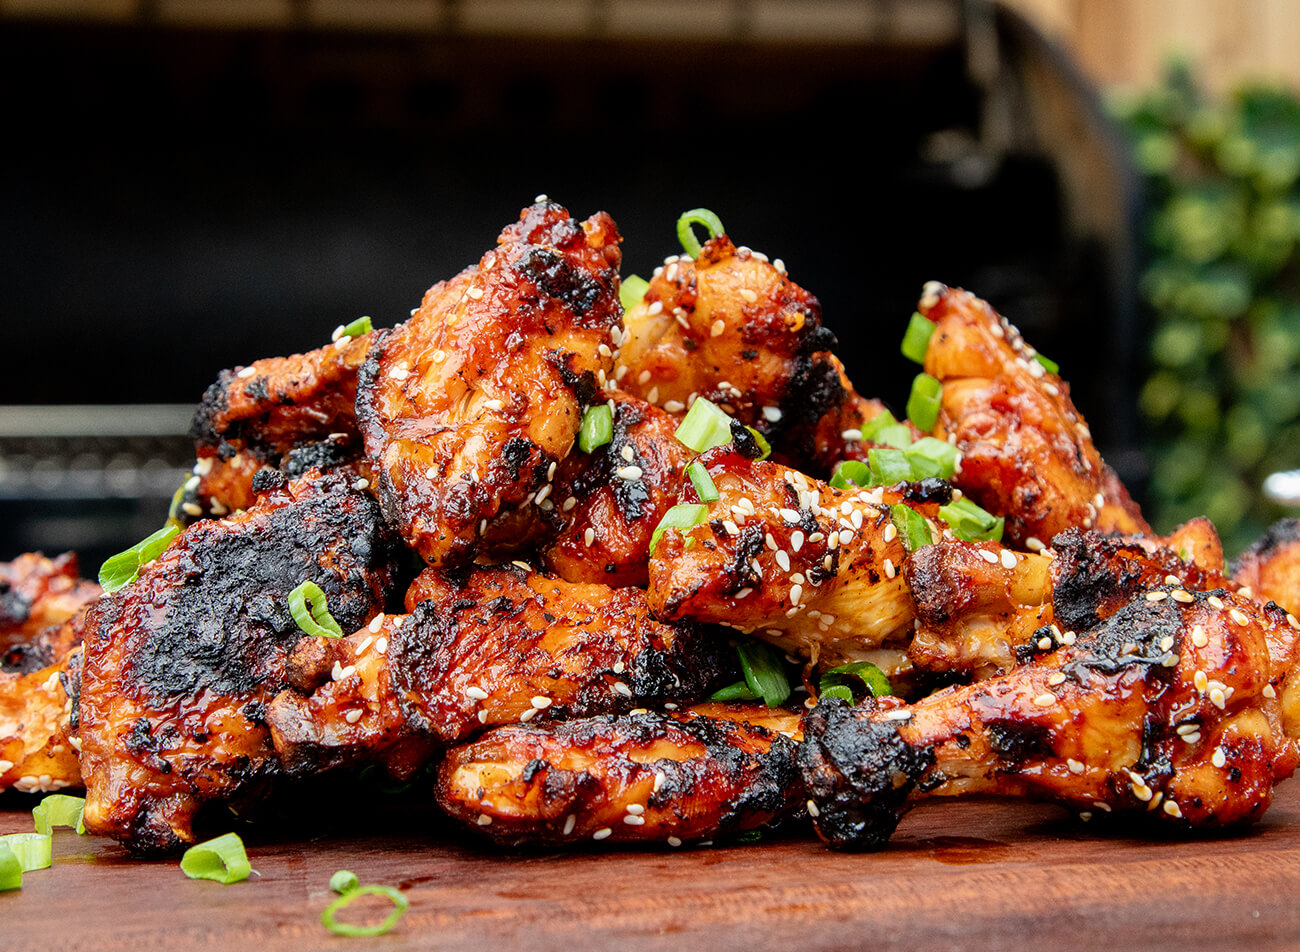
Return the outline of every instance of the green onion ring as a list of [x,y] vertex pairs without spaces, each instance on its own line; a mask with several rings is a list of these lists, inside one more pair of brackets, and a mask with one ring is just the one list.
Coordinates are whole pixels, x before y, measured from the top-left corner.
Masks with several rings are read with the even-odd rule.
[[[303,582],[288,595],[288,603],[290,612],[295,622],[302,631],[315,637],[338,638],[343,636],[342,628],[329,612],[326,595],[318,585],[309,580]],[[310,600],[310,610],[307,604]]]
[[[383,934],[390,931],[409,907],[409,901],[406,896],[393,887],[382,885],[368,885],[357,887],[335,899],[321,912],[321,921],[323,926],[336,934],[346,936],[374,936]],[[336,914],[359,898],[366,895],[381,896],[391,901],[394,907],[385,919],[374,925],[365,926],[337,922]]]
[[707,208],[696,208],[683,213],[679,218],[677,224],[677,235],[686,254],[692,259],[697,258],[702,248],[693,230],[693,225],[699,224],[708,231],[710,240],[726,233],[723,225],[717,215]]
[[228,833],[189,848],[183,855],[179,865],[186,876],[192,879],[206,879],[229,885],[247,879],[252,870],[242,841],[236,833]]

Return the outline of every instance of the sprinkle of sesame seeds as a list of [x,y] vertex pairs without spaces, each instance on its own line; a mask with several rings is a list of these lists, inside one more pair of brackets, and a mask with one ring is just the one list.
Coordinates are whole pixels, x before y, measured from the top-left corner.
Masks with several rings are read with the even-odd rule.
[[1221,710],[1226,709],[1226,696],[1223,690],[1214,687],[1209,693],[1209,698],[1212,704]]
[[675,836],[670,836],[667,837],[666,841],[669,846],[676,848],[682,846],[682,840]]
[[1217,610],[1222,610],[1225,606],[1221,598],[1215,595],[1210,595],[1206,601],[1210,606]]
[[202,515],[202,510],[200,506],[191,502],[185,502],[181,508],[186,514],[197,517]]
[[614,662],[610,669],[616,674],[622,674],[626,669],[625,663],[621,660]]
[[1201,670],[1197,670],[1194,674],[1194,685],[1198,692],[1204,694],[1208,689],[1209,679],[1205,672]]
[[486,723],[488,713],[486,709],[480,709],[477,713],[477,718],[480,723]]
[[999,556],[992,551],[985,549],[978,550],[979,557],[990,564],[997,565],[1000,561]]
[[849,544],[852,540],[853,536],[852,531],[848,529],[844,529],[839,532],[839,538],[840,544],[845,545]]
[[791,544],[791,548],[796,554],[800,551],[804,543],[804,533],[800,530],[796,529],[791,534],[790,540]]
[[616,475],[621,479],[628,481],[635,481],[640,479],[643,475],[643,471],[640,466],[632,465],[620,467],[616,470]]
[[644,817],[642,816],[629,813],[623,817],[623,822],[628,825],[637,826],[644,825],[646,821]]
[[790,593],[790,600],[795,605],[799,605],[803,591],[802,585],[796,584],[792,586]]
[[885,543],[892,542],[897,536],[897,530],[895,525],[891,522],[885,526],[883,533],[883,539]]
[[408,379],[411,375],[408,369],[399,367],[390,371],[388,375],[391,379],[399,382]]
[[1064,673],[1057,671],[1048,676],[1047,682],[1049,685],[1054,686],[1064,683],[1067,679]]
[[1239,609],[1234,607],[1229,611],[1229,616],[1233,622],[1240,626],[1245,626],[1249,624],[1249,618],[1244,612]]
[[1271,684],[1267,684],[1263,688],[1261,692],[1263,696],[1268,699],[1276,698],[1277,694],[1275,689]]
[[1145,599],[1149,602],[1156,603],[1164,600],[1168,597],[1168,593],[1161,591],[1153,591],[1146,593]]
[[1051,707],[1056,703],[1057,699],[1053,693],[1049,692],[1045,692],[1033,698],[1033,702],[1036,706],[1045,707]]
[[752,587],[745,587],[734,593],[733,597],[737,599],[744,599],[754,592]]
[[377,653],[381,655],[386,654],[388,644],[388,640],[384,637],[380,637],[376,641],[374,646]]
[[612,835],[612,829],[607,827],[598,830],[593,833],[592,838],[595,840],[602,840],[607,838]]
[[758,296],[756,292],[751,289],[745,288],[741,288],[739,291],[740,296],[748,303],[752,304],[757,302]]
[[362,710],[358,708],[353,708],[346,712],[344,716],[346,721],[350,724],[354,724],[358,722],[362,716]]
[[861,529],[863,522],[863,513],[859,510],[855,509],[850,516],[850,521],[852,524],[854,529]]
[[1165,813],[1174,818],[1181,818],[1183,814],[1180,808],[1176,802],[1172,800],[1166,800],[1162,808]]
[[897,721],[909,720],[912,716],[910,711],[904,710],[896,710],[885,713],[882,718],[886,720]]
[[1051,649],[1053,645],[1052,640],[1048,637],[1041,637],[1035,645],[1041,650],[1046,651]]
[[252,376],[256,373],[256,369],[251,366],[242,369],[237,373],[237,377],[241,379],[246,379]]
[[1086,768],[1083,763],[1070,757],[1067,761],[1067,766],[1071,773],[1078,774],[1083,774]]
[[1028,550],[1036,553],[1044,551],[1045,546],[1043,542],[1035,537],[1030,537],[1025,540],[1025,546]]
[[1226,752],[1222,746],[1216,748],[1212,755],[1211,760],[1214,767],[1221,769],[1226,765]]
[[896,569],[891,559],[887,558],[883,562],[883,569],[887,578],[892,579],[896,577]]
[[463,691],[467,697],[476,700],[486,700],[489,696],[488,692],[477,686],[470,686]]
[[589,527],[584,530],[584,545],[590,547],[593,543],[595,536],[594,528]]
[[625,461],[632,462],[635,455],[635,450],[630,444],[622,447],[620,454]]
[[710,331],[712,337],[717,337],[722,335],[725,330],[726,325],[724,320],[720,318],[713,320]]
[[685,407],[681,401],[675,400],[669,400],[664,403],[662,408],[669,413],[674,413],[681,412]]
[[615,681],[612,686],[612,690],[617,693],[626,697],[632,697],[632,692],[626,683],[619,681]]
[[576,814],[569,814],[566,817],[562,833],[565,836],[571,835],[576,825]]
[[790,571],[790,560],[788,555],[784,549],[778,549],[775,554],[775,561],[782,570],[786,572]]
[[519,717],[519,721],[522,723],[526,723],[535,717],[538,712],[538,709],[531,707],[522,712]]
[[806,801],[806,810],[811,817],[816,818],[820,816],[820,811],[814,800],[810,799]]
[[858,441],[862,439],[862,433],[861,429],[853,428],[842,430],[841,438],[846,441]]

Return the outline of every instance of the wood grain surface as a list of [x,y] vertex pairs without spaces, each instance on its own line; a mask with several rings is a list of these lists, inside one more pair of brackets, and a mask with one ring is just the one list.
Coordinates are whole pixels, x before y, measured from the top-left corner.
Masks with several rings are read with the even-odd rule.
[[[300,823],[293,829],[244,835],[257,877],[232,886],[185,879],[175,861],[135,861],[109,840],[56,831],[53,868],[27,874],[23,890],[0,894],[0,950],[257,950],[338,949],[357,942],[367,949],[544,950],[819,950],[1130,949],[1294,949],[1300,947],[1300,783],[1285,784],[1262,824],[1240,835],[1167,840],[1080,822],[1051,807],[986,801],[928,802],[906,818],[887,851],[853,855],[830,853],[810,834],[798,831],[753,845],[668,850],[502,853],[429,817],[396,810],[349,834]],[[319,925],[332,872],[351,868],[362,880],[398,886],[410,897],[410,911],[386,937],[344,940]],[[0,799],[0,834],[31,830],[30,800]]]

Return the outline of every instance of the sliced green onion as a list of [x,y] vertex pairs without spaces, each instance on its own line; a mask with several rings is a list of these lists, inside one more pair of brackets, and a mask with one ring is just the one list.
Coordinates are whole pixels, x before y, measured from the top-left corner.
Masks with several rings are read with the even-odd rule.
[[852,701],[854,682],[860,683],[870,695],[877,697],[893,695],[892,685],[882,671],[875,665],[869,662],[852,662],[829,669],[823,673],[819,681],[819,696],[846,697],[840,689],[850,692],[846,699]]
[[696,460],[687,467],[687,474],[701,501],[705,503],[711,503],[719,500],[719,494],[715,484],[702,463]]
[[315,637],[338,638],[343,636],[342,628],[329,612],[326,594],[316,583],[308,580],[302,583],[288,594],[288,602],[290,613],[300,629],[307,634]]
[[355,873],[347,870],[339,870],[332,875],[329,882],[330,889],[339,895],[346,895],[359,887],[359,879]]
[[926,545],[932,544],[933,538],[929,525],[923,516],[906,505],[897,504],[890,506],[891,518],[907,551],[912,552]]
[[578,448],[587,454],[611,441],[613,433],[613,412],[607,403],[588,407],[584,412],[577,438]]
[[687,255],[694,260],[703,248],[693,231],[693,226],[698,224],[708,230],[710,240],[723,234],[725,230],[722,223],[716,214],[706,208],[697,208],[683,213],[679,218],[677,224],[677,235]]
[[880,431],[888,427],[898,425],[898,421],[890,411],[886,409],[863,425],[860,429],[862,441],[880,442],[877,438]]
[[860,461],[854,460],[845,460],[838,464],[829,482],[833,488],[844,489],[851,487],[866,487],[871,485],[871,474],[868,465]]
[[1004,518],[995,517],[968,499],[962,498],[940,508],[938,512],[940,518],[947,522],[956,538],[965,541],[1001,541],[1004,527]]
[[[337,898],[322,911],[321,918],[322,924],[333,933],[345,936],[374,936],[383,934],[390,931],[409,907],[409,899],[394,887],[382,885],[368,885],[357,887]],[[367,895],[381,896],[391,901],[394,907],[385,919],[374,925],[365,926],[338,922],[335,915],[359,898]]]
[[747,426],[745,428],[753,438],[760,452],[756,458],[759,460],[764,460],[771,456],[771,446],[768,440],[757,429]]
[[252,871],[242,840],[236,833],[229,833],[191,847],[183,855],[179,865],[186,876],[192,879],[205,879],[227,884],[231,884],[246,879]]
[[678,504],[670,508],[664,515],[652,534],[649,551],[652,556],[663,531],[671,528],[682,529],[688,529],[701,524],[707,520],[708,510],[707,506],[702,504]]
[[101,588],[107,593],[114,592],[135,581],[142,567],[157,558],[181,531],[179,525],[169,525],[153,533],[130,548],[107,559],[100,568],[98,579]]
[[24,871],[22,863],[7,844],[0,840],[0,892],[22,888]]
[[925,355],[936,325],[918,312],[914,312],[911,317],[901,345],[901,351],[904,356],[919,364],[924,363]]
[[711,695],[710,700],[717,702],[750,701],[758,699],[758,695],[752,691],[745,680],[741,680],[719,689]]
[[52,837],[48,834],[32,832],[0,836],[0,844],[4,844],[18,860],[24,872],[50,868],[52,861]]
[[1059,365],[1054,361],[1041,354],[1036,354],[1035,358],[1042,367],[1050,373],[1059,374]]
[[868,453],[872,484],[889,486],[902,482],[912,481],[913,477],[912,465],[903,449],[873,448]]
[[697,453],[703,452],[713,447],[723,445],[731,441],[731,417],[710,401],[704,398],[697,398],[674,432],[676,439]]
[[750,642],[737,646],[743,675],[748,688],[769,707],[779,706],[789,697],[791,690],[779,652],[771,646],[760,642]]
[[338,340],[344,337],[353,338],[367,334],[373,330],[371,318],[368,316],[363,316],[355,320],[344,326],[337,332],[333,339]]
[[[954,445],[942,440],[931,437],[925,437],[912,444],[906,451],[906,455],[912,463],[914,471],[918,473],[922,470],[928,470],[933,466],[936,471],[924,473],[946,479],[955,475],[957,463],[961,453]],[[926,461],[918,465],[919,460]]]
[[45,796],[32,811],[36,833],[51,835],[54,827],[71,827],[81,834],[85,834],[84,817],[85,800],[82,798],[59,794]]
[[928,374],[922,373],[915,376],[907,405],[907,416],[921,431],[929,431],[935,426],[941,406],[942,384],[938,379]]
[[873,441],[882,445],[901,449],[910,446],[912,442],[911,430],[904,423],[896,423],[882,428],[874,435]]
[[649,283],[644,279],[636,275],[630,275],[621,282],[619,295],[621,304],[625,312],[631,310],[640,303],[649,287]]

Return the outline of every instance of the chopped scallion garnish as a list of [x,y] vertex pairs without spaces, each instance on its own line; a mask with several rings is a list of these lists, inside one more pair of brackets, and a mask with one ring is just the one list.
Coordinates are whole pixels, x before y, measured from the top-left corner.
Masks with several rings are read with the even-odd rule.
[[242,840],[236,833],[228,833],[190,848],[182,855],[180,866],[187,877],[194,879],[205,879],[227,884],[231,884],[246,879],[252,871]]
[[332,875],[329,884],[330,889],[339,895],[345,895],[359,887],[359,879],[355,873],[347,870],[339,870]]
[[838,464],[829,482],[833,488],[844,489],[851,487],[867,487],[871,485],[871,474],[868,465],[860,461],[854,460],[845,460]]
[[940,508],[938,512],[940,518],[947,522],[955,537],[963,541],[1001,541],[1004,525],[1004,518],[995,517],[967,498],[962,498]]
[[[405,895],[393,887],[382,885],[368,885],[355,887],[337,898],[322,911],[321,918],[322,925],[337,935],[350,936],[374,936],[383,934],[390,931],[409,907],[409,901]],[[393,903],[393,908],[382,922],[366,926],[338,922],[336,918],[337,914],[356,900],[367,895],[381,896]]]
[[664,515],[652,534],[649,551],[652,556],[663,531],[671,528],[680,529],[688,529],[701,524],[707,520],[708,510],[707,506],[702,504],[678,504],[670,508]]
[[696,460],[687,467],[687,475],[702,503],[711,503],[719,500],[719,494],[715,484],[703,464]]
[[342,337],[355,338],[369,333],[373,330],[371,317],[367,316],[363,316],[351,322],[343,327],[341,332],[336,339],[341,339]]
[[85,798],[60,794],[53,794],[45,797],[32,811],[36,833],[51,835],[54,827],[71,827],[81,834],[85,834],[84,819]]
[[1035,358],[1042,367],[1050,373],[1059,374],[1059,365],[1054,361],[1041,354],[1036,354]]
[[884,428],[897,425],[898,421],[890,411],[886,409],[865,423],[860,429],[862,441],[880,442],[878,435]]
[[329,612],[326,594],[316,583],[309,580],[303,582],[288,595],[289,610],[297,626],[307,634],[315,637],[338,638],[343,636],[342,628]]
[[902,482],[912,481],[912,466],[904,449],[882,448],[872,448],[868,453],[872,484],[889,486]]
[[917,363],[924,363],[925,355],[932,335],[935,329],[935,324],[918,312],[914,312],[911,317],[901,345],[901,351],[903,355]]
[[17,859],[23,872],[33,871],[50,867],[52,862],[52,837],[48,834],[33,832],[0,836],[0,843],[7,847]]
[[928,523],[922,515],[906,505],[896,504],[890,507],[892,520],[907,551],[911,552],[933,542],[932,534]]
[[649,287],[648,281],[636,275],[630,275],[621,282],[619,297],[621,304],[625,312],[631,310],[640,303]]
[[710,401],[704,398],[697,398],[676,429],[674,434],[677,440],[699,454],[713,447],[723,445],[731,441],[731,417]]
[[[768,440],[757,429],[747,426],[744,428],[752,438],[759,452],[757,456],[753,457],[759,460],[764,460],[771,456],[771,446]],[[733,441],[735,436],[733,432]]]
[[5,891],[22,888],[24,870],[21,862],[9,846],[0,839],[0,891]]
[[791,693],[791,689],[780,654],[774,647],[761,642],[750,642],[737,646],[743,676],[748,687],[755,696],[761,698],[768,707],[775,707],[785,702]]
[[931,375],[923,373],[915,376],[907,405],[908,418],[922,431],[930,431],[937,420],[941,405],[942,393],[942,383]]
[[613,412],[607,403],[588,407],[584,412],[577,438],[578,448],[587,454],[602,446],[607,444],[612,440],[613,430]]
[[893,692],[889,680],[877,666],[869,662],[851,662],[830,669],[823,673],[819,681],[819,697],[840,697],[852,702],[854,698],[854,686],[859,685],[872,696],[891,696]]
[[[917,478],[924,478],[928,476],[936,476],[946,479],[951,478],[955,473],[960,453],[953,444],[931,437],[924,437],[907,448],[906,454],[913,465],[914,472],[918,473]],[[918,465],[918,460],[922,460],[936,468],[934,472],[929,472],[930,465]],[[922,469],[927,471],[920,475]]]
[[711,695],[710,700],[717,702],[751,701],[758,699],[758,695],[753,692],[745,680],[741,680],[717,690]]
[[157,558],[181,531],[179,525],[169,525],[153,533],[130,548],[107,559],[100,568],[98,579],[101,588],[107,593],[114,592],[135,581],[142,567]]
[[679,218],[677,224],[677,234],[683,248],[688,256],[693,259],[699,256],[702,247],[693,230],[693,226],[698,224],[708,230],[710,240],[723,234],[725,230],[718,216],[710,210],[703,208],[697,208],[683,213]]

